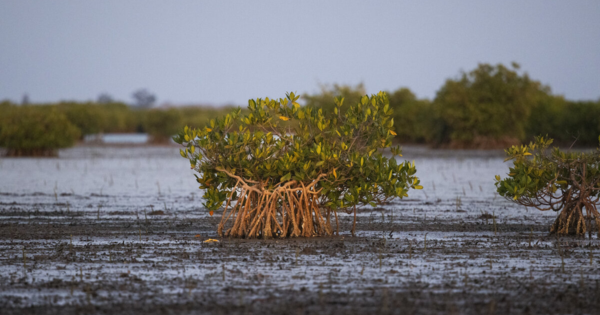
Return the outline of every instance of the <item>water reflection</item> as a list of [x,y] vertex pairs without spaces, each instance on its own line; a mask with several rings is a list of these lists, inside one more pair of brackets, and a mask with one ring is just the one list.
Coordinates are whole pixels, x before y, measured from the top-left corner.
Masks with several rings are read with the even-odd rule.
[[145,133],[110,133],[108,134],[102,134],[86,135],[84,139],[85,143],[114,144],[141,144],[148,143],[149,139],[149,135]]

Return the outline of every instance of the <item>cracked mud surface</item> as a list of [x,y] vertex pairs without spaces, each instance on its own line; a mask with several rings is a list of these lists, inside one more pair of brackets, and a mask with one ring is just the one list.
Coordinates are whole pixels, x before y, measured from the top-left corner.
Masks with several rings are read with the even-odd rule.
[[0,303],[1,314],[104,314],[108,313],[153,314],[257,314],[261,313],[318,314],[410,313],[415,314],[500,314],[511,313],[550,314],[594,314],[600,307],[600,242],[595,234],[592,240],[572,237],[557,238],[547,232],[556,214],[514,206],[494,194],[493,176],[508,171],[500,155],[463,156],[446,151],[441,158],[426,152],[405,150],[405,157],[414,161],[425,190],[409,193],[410,198],[377,208],[365,207],[358,212],[357,237],[350,237],[351,216],[341,214],[340,236],[320,238],[277,240],[220,239],[219,243],[201,243],[208,238],[215,238],[219,216],[210,217],[202,208],[200,194],[185,160],[177,157],[177,149],[169,147],[111,148],[81,147],[62,151],[59,159],[0,159]]

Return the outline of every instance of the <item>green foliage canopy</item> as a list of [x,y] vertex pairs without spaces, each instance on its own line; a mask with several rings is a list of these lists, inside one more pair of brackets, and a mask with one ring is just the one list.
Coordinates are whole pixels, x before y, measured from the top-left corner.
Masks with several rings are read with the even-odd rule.
[[[236,198],[236,179],[230,175],[239,176],[264,188],[270,190],[291,181],[307,186],[316,181],[316,191],[320,192],[322,206],[331,209],[349,208],[361,204],[375,205],[396,197],[400,198],[407,197],[409,189],[421,189],[414,164],[407,161],[399,163],[394,156],[388,158],[379,151],[391,146],[394,124],[387,95],[381,92],[370,96],[363,95],[356,103],[346,108],[344,98],[335,98],[332,115],[325,115],[323,110],[310,107],[301,107],[297,102],[299,97],[292,93],[281,99],[258,99],[249,101],[248,114],[241,116],[239,109],[221,119],[211,120],[208,126],[198,129],[185,128],[174,140],[186,147],[179,153],[191,161],[191,167],[198,172],[197,180],[204,191],[205,207],[211,211],[218,209],[229,197]],[[392,148],[393,155],[401,155],[400,148]]]
[[[597,226],[600,226],[600,219],[597,209],[600,193],[600,148],[592,152],[564,152],[557,148],[547,149],[554,140],[537,136],[536,141],[526,146],[514,146],[506,150],[508,156],[506,160],[514,160],[513,164],[507,177],[503,179],[496,174],[496,185],[498,193],[502,196],[519,204],[544,211],[548,210],[561,211],[559,217],[551,230],[560,234],[582,234],[587,230],[591,230],[591,220],[595,219]],[[582,211],[585,209],[589,215],[584,216]],[[587,228],[584,223],[585,220],[590,221]]]

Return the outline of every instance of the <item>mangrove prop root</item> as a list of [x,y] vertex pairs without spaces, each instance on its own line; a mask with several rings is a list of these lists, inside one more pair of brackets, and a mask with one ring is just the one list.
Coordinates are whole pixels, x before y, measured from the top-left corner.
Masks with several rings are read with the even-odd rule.
[[593,203],[581,202],[581,203],[566,205],[560,212],[553,224],[550,230],[551,233],[561,235],[585,235],[586,231],[590,233],[589,237],[591,238],[592,227],[595,222],[597,232],[600,238],[600,215],[597,209]]
[[[324,175],[320,176],[307,186],[301,182],[293,181],[285,182],[268,190],[259,183],[246,181],[240,177],[225,171],[227,175],[237,180],[236,184],[228,197],[217,231],[221,237],[252,238],[266,238],[305,237],[333,235],[334,231],[331,225],[330,215],[335,212],[321,206],[321,199],[320,190],[315,190],[315,186]],[[237,193],[237,200],[233,200],[233,193]],[[338,222],[336,214],[336,227]]]

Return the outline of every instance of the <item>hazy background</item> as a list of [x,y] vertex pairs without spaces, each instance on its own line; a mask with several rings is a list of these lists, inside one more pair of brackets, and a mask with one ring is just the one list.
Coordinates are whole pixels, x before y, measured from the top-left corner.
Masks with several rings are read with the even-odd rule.
[[56,1],[0,0],[0,99],[19,101],[26,92],[32,102],[52,102],[60,100],[95,100],[100,93],[108,93],[118,100],[131,101],[131,92],[144,87],[158,96],[158,103],[245,104],[250,97],[282,97],[286,91],[316,92],[320,83],[356,84],[364,82],[369,93],[407,86],[420,97],[432,98],[446,79],[475,68],[479,62],[510,64],[514,60],[535,79],[551,86],[554,92],[572,99],[598,99],[600,95],[600,1],[260,1]]

